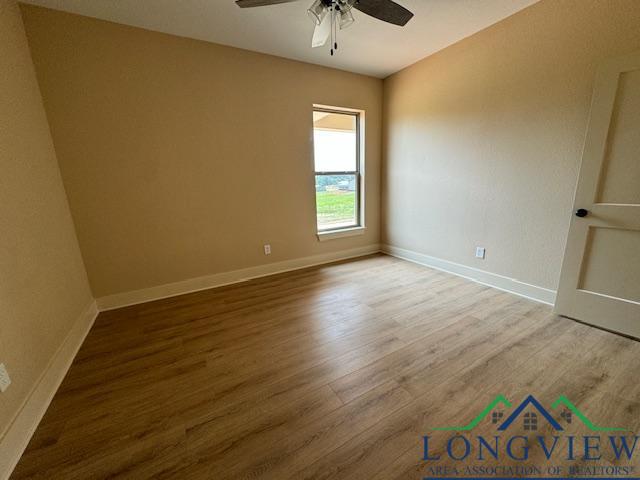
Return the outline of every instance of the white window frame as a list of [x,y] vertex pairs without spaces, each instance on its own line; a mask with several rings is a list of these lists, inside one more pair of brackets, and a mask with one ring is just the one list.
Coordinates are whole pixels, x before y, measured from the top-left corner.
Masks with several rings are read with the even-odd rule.
[[[343,174],[356,175],[356,180],[357,184],[356,188],[357,192],[356,198],[357,204],[356,224],[348,226],[325,230],[317,230],[317,203],[314,197],[314,203],[316,206],[316,222],[317,236],[319,241],[324,241],[360,235],[364,234],[366,230],[365,223],[365,200],[366,196],[365,185],[365,110],[314,104],[313,111],[352,115],[356,117],[357,144],[356,151],[356,171],[352,172],[316,172],[315,165],[315,158],[313,158],[313,180],[315,186],[316,175],[338,175]],[[315,149],[312,144],[312,151],[315,156]]]

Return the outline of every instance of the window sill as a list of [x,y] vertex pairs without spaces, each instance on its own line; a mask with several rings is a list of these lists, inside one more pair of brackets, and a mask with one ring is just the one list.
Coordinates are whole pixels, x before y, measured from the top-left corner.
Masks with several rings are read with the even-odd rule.
[[344,229],[320,232],[317,233],[318,239],[321,242],[327,241],[335,239],[355,236],[364,235],[366,228],[364,227],[354,227],[352,228],[346,228]]

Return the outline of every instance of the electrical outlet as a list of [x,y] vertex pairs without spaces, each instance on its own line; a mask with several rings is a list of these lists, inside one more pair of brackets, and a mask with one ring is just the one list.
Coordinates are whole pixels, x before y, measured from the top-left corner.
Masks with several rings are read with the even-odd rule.
[[0,392],[4,393],[7,390],[11,383],[11,380],[4,364],[0,364]]
[[265,244],[264,247],[264,254],[266,255],[270,255],[271,253],[271,245],[269,244]]
[[479,259],[485,259],[485,248],[483,247],[476,247],[476,250],[475,257]]

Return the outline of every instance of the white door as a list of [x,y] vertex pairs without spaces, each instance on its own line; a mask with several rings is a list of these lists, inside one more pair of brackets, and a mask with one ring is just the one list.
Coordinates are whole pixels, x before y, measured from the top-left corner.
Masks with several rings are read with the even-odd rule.
[[640,52],[611,60],[600,68],[596,80],[590,118],[574,205],[574,212],[566,248],[556,305],[556,312],[603,328],[640,338]]

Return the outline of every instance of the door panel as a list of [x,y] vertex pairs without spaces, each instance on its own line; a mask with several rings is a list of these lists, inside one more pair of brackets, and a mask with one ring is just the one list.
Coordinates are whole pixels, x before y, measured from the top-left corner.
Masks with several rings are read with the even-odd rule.
[[608,146],[603,167],[600,193],[597,200],[602,203],[640,204],[640,70],[622,73],[620,77],[608,140]]
[[640,242],[640,231],[609,228],[591,228],[584,257],[580,284],[578,288],[586,291],[632,301],[640,302],[640,268],[628,260],[639,254],[638,249]]
[[587,216],[573,216],[568,237],[556,305],[557,313],[628,335],[640,338],[640,53],[609,60],[600,69],[596,79],[590,118],[573,210],[585,209],[589,212]]

